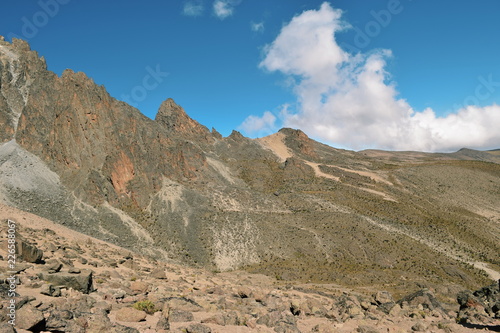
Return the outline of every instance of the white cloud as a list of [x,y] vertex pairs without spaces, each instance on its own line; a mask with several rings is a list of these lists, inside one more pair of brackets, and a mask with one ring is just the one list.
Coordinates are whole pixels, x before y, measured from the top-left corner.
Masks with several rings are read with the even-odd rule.
[[187,16],[200,16],[203,14],[204,8],[203,4],[200,0],[196,0],[194,1],[189,1],[184,4],[183,10],[183,14]]
[[265,111],[261,117],[255,116],[250,116],[246,118],[244,122],[237,128],[248,133],[257,133],[260,135],[267,135],[272,133],[276,131],[275,123],[277,118],[269,111]]
[[251,30],[255,32],[263,32],[265,28],[264,26],[264,22],[253,22],[253,20],[250,24],[251,26]]
[[214,13],[218,18],[223,19],[233,15],[235,6],[239,4],[242,0],[215,0],[213,4],[213,9]]
[[[389,74],[385,69],[387,60],[393,56],[389,50],[376,50],[368,54],[353,55],[342,50],[335,40],[336,33],[346,28],[347,24],[341,20],[342,11],[333,8],[325,1],[318,10],[309,10],[293,18],[288,24],[284,26],[276,39],[265,47],[265,57],[259,66],[264,70],[282,72],[291,84],[299,105],[295,112],[285,111],[279,116],[283,126],[300,128],[311,136],[334,145],[353,149],[378,148],[399,150],[450,151],[463,147],[478,148],[489,148],[500,147],[500,106],[477,107],[473,106],[465,107],[445,117],[438,117],[432,109],[417,112],[400,96]],[[256,124],[265,124],[270,116],[265,112],[262,117],[251,116],[243,123]],[[247,133],[251,135],[253,126],[242,126]]]

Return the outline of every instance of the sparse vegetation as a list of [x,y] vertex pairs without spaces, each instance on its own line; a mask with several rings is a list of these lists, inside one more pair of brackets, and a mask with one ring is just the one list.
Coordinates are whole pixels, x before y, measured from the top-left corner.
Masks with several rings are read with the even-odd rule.
[[133,308],[137,309],[138,310],[146,312],[146,313],[151,315],[160,310],[161,309],[157,309],[155,305],[152,301],[148,300],[144,300],[134,303]]

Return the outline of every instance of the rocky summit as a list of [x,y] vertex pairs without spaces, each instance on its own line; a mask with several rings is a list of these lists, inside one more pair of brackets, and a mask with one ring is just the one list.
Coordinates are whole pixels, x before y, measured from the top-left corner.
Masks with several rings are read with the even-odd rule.
[[[429,293],[439,302],[455,305],[458,292],[465,290],[478,290],[500,279],[500,156],[496,150],[486,152],[464,149],[453,153],[393,152],[375,150],[351,151],[333,148],[313,140],[300,130],[285,128],[274,134],[260,139],[250,139],[235,131],[227,137],[196,122],[171,97],[162,103],[154,120],[146,117],[133,107],[112,97],[83,73],[67,70],[60,76],[47,70],[46,62],[25,41],[14,39],[11,44],[0,37],[0,204],[0,213],[14,207],[95,238],[116,245],[155,263],[177,263],[186,270],[200,270],[215,277],[231,276],[231,283],[239,281],[231,271],[237,271],[251,281],[252,276],[266,276],[280,286],[282,294],[291,294],[287,287],[330,295],[330,288],[347,288],[361,294],[382,292],[379,302],[370,299],[361,310],[365,315],[371,305],[383,313],[393,311],[382,305],[422,290],[429,290],[416,298],[430,298]],[[45,282],[42,295],[49,297],[72,290],[91,302],[96,287],[95,266],[76,267],[79,273],[68,271],[77,258],[40,257],[39,239],[44,233],[34,233],[32,240],[18,247],[37,272],[20,271]],[[274,302],[287,305],[276,312],[241,312],[239,319],[227,319],[232,323],[249,320],[281,332],[293,332],[298,314],[316,313],[280,296]],[[471,293],[471,297],[462,295],[460,304],[484,304],[485,314],[491,317],[492,308]],[[189,323],[193,310],[177,309],[170,314]],[[203,332],[211,327],[194,316],[195,323],[186,331]],[[108,262],[110,274],[130,259],[114,257]],[[31,300],[25,311],[47,314],[40,302]],[[142,318],[143,314],[118,308],[120,318]],[[219,313],[213,321],[225,323],[226,313]],[[125,293],[123,299],[149,293],[140,289],[137,295]],[[238,304],[251,297],[228,298]],[[92,254],[100,261],[107,259],[102,252]],[[325,320],[339,321],[338,316],[324,315]],[[110,277],[103,276],[103,283],[110,283]],[[330,298],[334,302],[355,302]],[[281,328],[269,323],[284,323]]]

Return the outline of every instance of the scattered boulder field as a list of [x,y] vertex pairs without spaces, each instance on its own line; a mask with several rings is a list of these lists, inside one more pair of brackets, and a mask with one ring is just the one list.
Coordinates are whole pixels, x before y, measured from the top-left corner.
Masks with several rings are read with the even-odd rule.
[[[499,282],[475,291],[459,290],[453,296],[456,302],[450,303],[440,300],[435,290],[423,288],[397,299],[390,292],[346,289],[340,286],[283,282],[267,276],[240,271],[217,272],[194,268],[172,262],[160,261],[77,232],[34,215],[6,206],[0,205],[1,232],[0,253],[4,263],[8,255],[7,238],[8,219],[15,221],[17,251],[15,267],[12,272],[3,265],[0,270],[1,278],[0,291],[3,301],[0,310],[0,332],[194,332],[198,333],[219,332],[433,332],[472,332],[481,329],[496,331],[500,328],[500,299]],[[11,275],[15,276],[15,324],[9,323],[9,291],[12,287]]]

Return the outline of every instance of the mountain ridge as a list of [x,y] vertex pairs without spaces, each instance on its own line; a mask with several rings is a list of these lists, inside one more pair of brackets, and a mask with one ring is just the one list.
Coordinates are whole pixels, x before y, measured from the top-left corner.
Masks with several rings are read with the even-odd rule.
[[[235,131],[225,138],[195,121],[171,99],[164,100],[153,121],[133,107],[115,99],[84,74],[67,70],[59,77],[46,69],[45,61],[23,41],[15,40],[11,44],[0,40],[0,123],[1,127],[0,166],[0,198],[3,202],[109,241],[143,252],[217,270],[245,269],[278,277],[282,279],[360,285],[390,285],[396,290],[410,289],[424,281],[430,286],[458,283],[466,287],[482,284],[490,277],[484,271],[473,267],[473,263],[481,263],[494,272],[500,271],[498,259],[500,158],[491,153],[466,150],[453,153],[388,152],[371,150],[357,152],[333,148],[313,140],[300,130],[284,129],[266,138],[250,139]],[[16,182],[23,174],[18,165],[32,170],[48,168],[58,176],[47,183],[35,172],[34,188],[24,188]],[[39,184],[54,189],[55,196],[44,196]]]

